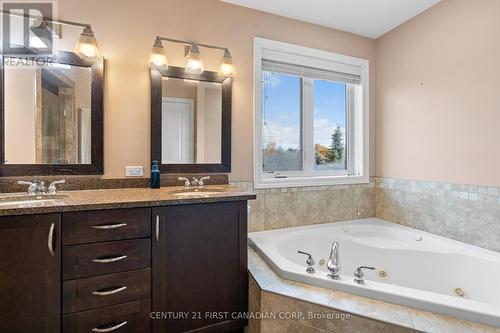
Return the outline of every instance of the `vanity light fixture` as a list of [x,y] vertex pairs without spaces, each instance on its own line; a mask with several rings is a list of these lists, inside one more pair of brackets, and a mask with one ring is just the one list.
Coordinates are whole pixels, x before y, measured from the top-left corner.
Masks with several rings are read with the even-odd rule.
[[204,70],[204,66],[198,46],[195,43],[194,45],[190,47],[188,52],[187,53],[187,60],[185,68],[186,73],[195,74],[199,74],[203,73]]
[[218,74],[221,76],[233,76],[236,74],[236,70],[234,65],[230,51],[226,49],[220,65]]
[[49,36],[54,33],[50,31],[48,23],[51,23],[61,25],[74,26],[83,28],[83,31],[79,37],[73,51],[83,58],[88,58],[92,59],[101,57],[100,54],[95,36],[90,24],[81,23],[72,21],[48,18],[43,18],[40,21],[40,16],[35,16],[27,14],[22,14],[10,11],[2,10],[0,14],[5,15],[23,17],[27,19],[34,19],[36,23],[29,28],[34,32],[36,30],[45,30],[48,32],[43,36]]
[[158,38],[156,38],[152,50],[150,57],[150,64],[155,66],[168,68],[168,64],[167,60],[161,40]]
[[96,39],[93,31],[90,26],[84,27],[83,31],[79,37],[75,46],[74,51],[76,53],[83,57],[92,58],[100,58],[100,53],[98,48]]
[[235,75],[236,71],[230,52],[228,48],[204,44],[190,42],[157,36],[153,45],[152,52],[150,56],[150,65],[160,67],[167,66],[167,62],[162,43],[164,41],[182,44],[185,46],[185,56],[187,59],[185,67],[186,73],[193,74],[201,74],[204,70],[204,65],[200,51],[200,47],[215,49],[225,51],[219,67],[218,75],[222,76],[231,77]]

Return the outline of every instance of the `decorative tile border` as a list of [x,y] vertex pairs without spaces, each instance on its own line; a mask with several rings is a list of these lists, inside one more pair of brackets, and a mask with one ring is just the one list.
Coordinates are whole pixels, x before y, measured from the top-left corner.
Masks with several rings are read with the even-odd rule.
[[376,188],[385,188],[391,190],[397,190],[409,193],[422,193],[432,195],[438,197],[452,198],[455,199],[476,201],[480,200],[497,201],[500,205],[500,188],[498,187],[485,186],[466,184],[459,184],[440,182],[388,178],[382,178],[378,177],[374,179]]
[[342,190],[340,189],[360,188],[375,188],[375,178],[372,178],[369,183],[365,184],[339,185],[310,186],[293,187],[254,189],[253,182],[237,181],[230,181],[230,184],[240,188],[252,190],[258,193],[276,193],[299,192],[321,191]]

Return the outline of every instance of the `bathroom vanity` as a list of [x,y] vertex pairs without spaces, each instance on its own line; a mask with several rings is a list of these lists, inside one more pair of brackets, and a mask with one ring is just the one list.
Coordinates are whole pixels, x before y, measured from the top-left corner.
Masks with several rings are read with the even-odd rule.
[[247,263],[247,200],[256,198],[254,194],[226,186],[216,186],[216,191],[183,194],[183,190],[178,188],[101,190],[64,192],[65,198],[52,201],[19,205],[4,205],[0,211],[0,285],[0,332],[181,332],[193,330],[216,332],[238,331],[246,325],[246,321],[232,314],[246,311],[248,288]]
[[[0,332],[68,333],[73,332],[177,332],[196,331],[225,332],[241,330],[247,324],[243,314],[247,309],[248,282],[247,271],[247,200],[256,198],[254,194],[227,186],[205,187],[196,190],[176,187],[165,187],[155,190],[141,188],[56,192],[56,188],[39,182],[27,183],[30,193],[47,193],[36,199],[37,195],[0,195]],[[15,66],[4,66],[0,73],[0,177],[104,174],[103,128],[104,58],[84,59],[72,52],[58,52],[54,60],[55,66],[37,66],[19,72]],[[186,73],[184,68],[151,65],[151,161],[157,161],[163,174],[226,173],[231,172],[231,138],[232,78],[205,70],[200,74]],[[25,123],[34,129],[31,133],[16,126]],[[134,168],[128,176],[137,176],[143,168]],[[12,92],[29,90],[24,99]],[[15,57],[3,56],[1,60],[14,61]],[[193,185],[203,187],[203,177]],[[25,118],[34,120],[34,124],[26,123]],[[230,58],[229,50],[225,49],[225,56]],[[140,177],[126,181],[141,181]]]

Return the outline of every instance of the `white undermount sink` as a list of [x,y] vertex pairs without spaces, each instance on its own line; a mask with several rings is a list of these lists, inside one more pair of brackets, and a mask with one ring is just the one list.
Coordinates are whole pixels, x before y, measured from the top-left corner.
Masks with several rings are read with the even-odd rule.
[[39,195],[30,195],[24,194],[22,195],[18,195],[0,196],[0,206],[17,205],[25,205],[45,203],[55,203],[62,200],[68,196],[64,195],[56,195],[58,194],[51,195],[47,194]]
[[191,189],[181,190],[175,193],[173,193],[173,195],[181,197],[197,197],[201,196],[204,197],[219,194],[224,191],[223,189],[211,188],[200,188],[196,189]]

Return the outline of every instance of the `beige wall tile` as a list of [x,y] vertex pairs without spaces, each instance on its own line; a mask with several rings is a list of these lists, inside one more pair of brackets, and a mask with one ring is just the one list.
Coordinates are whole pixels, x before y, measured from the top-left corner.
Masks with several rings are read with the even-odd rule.
[[323,333],[326,331],[316,328],[310,326],[302,325],[294,321],[289,320],[271,319],[262,320],[261,331],[263,333]]
[[[257,190],[257,199],[250,202],[249,232],[316,224],[349,220],[353,219],[375,217],[375,194],[374,183],[362,185],[322,186],[312,187],[272,189]],[[246,185],[241,183],[234,184],[240,186]]]
[[353,315],[359,315],[372,318],[372,319],[385,322],[397,323],[408,328],[413,328],[413,322],[407,307],[358,296],[337,291],[331,291],[329,306],[338,310],[347,311]]
[[282,313],[290,313],[298,317],[290,320],[296,321],[301,324],[325,330],[327,323],[326,317],[319,316],[315,316],[312,314],[320,314],[328,311],[328,309],[321,306],[276,294],[267,292],[263,292],[262,295],[261,309],[265,312]]
[[414,332],[414,330],[377,321],[357,316],[350,316],[350,319],[340,320],[328,320],[327,329],[328,332],[341,333],[405,333],[410,333]]
[[465,184],[447,184],[436,182],[427,182],[377,178],[375,192],[376,217],[377,217],[442,236],[500,252],[500,200],[498,188],[488,188]]
[[[262,291],[261,296],[261,306],[260,310],[264,313],[272,314],[279,317],[271,319],[267,318],[260,321],[260,332],[318,332],[353,333],[408,333],[413,332],[413,329],[398,326],[371,319],[337,311],[333,309],[317,305],[297,299],[273,293]],[[284,313],[292,317],[289,319],[284,319],[280,318]]]
[[354,206],[354,217],[358,219],[374,217],[375,215],[375,191],[374,187],[370,186],[353,186]]

